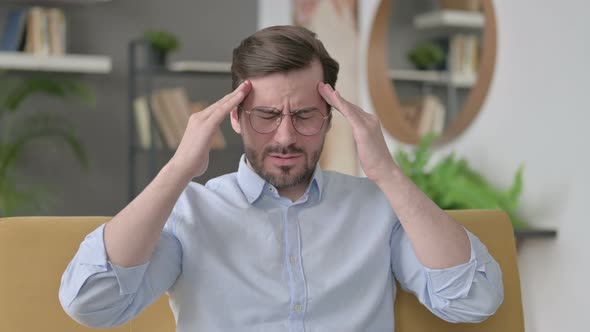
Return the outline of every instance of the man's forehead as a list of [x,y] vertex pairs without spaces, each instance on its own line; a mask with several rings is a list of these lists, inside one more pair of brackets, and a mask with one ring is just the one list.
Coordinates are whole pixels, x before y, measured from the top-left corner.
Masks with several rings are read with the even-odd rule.
[[280,107],[286,103],[290,104],[292,106],[306,106],[313,105],[322,100],[317,89],[317,85],[319,81],[305,84],[301,84],[301,82],[295,82],[285,81],[281,83],[268,81],[264,82],[260,81],[258,82],[253,82],[251,90],[247,97],[246,101],[254,105]]

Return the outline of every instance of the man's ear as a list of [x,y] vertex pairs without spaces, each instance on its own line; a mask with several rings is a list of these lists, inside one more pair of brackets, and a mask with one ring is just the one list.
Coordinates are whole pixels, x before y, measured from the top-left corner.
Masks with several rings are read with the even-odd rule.
[[241,127],[240,120],[238,116],[238,111],[236,107],[235,109],[230,112],[230,114],[231,124],[233,129],[237,134],[241,134]]

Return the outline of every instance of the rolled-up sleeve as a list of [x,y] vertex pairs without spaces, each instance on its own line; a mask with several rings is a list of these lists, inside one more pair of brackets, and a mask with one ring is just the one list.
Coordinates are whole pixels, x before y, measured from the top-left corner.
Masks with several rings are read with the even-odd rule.
[[170,288],[177,278],[181,271],[181,260],[182,252],[180,244],[177,239],[170,231],[164,230],[153,254],[149,261],[141,265],[126,268],[115,265],[108,261],[103,238],[105,225],[101,226],[86,236],[79,249],[62,276],[59,292],[59,300],[64,310],[74,319],[80,323],[91,327],[106,328],[120,325],[133,318]]
[[402,288],[416,295],[419,301],[435,314],[441,318],[450,322],[479,322],[484,320],[495,313],[503,300],[503,287],[500,267],[488,251],[484,244],[474,235],[465,229],[470,242],[471,252],[469,261],[460,265],[444,269],[431,269],[425,266],[419,261],[407,236],[400,223],[398,222],[392,233],[391,241],[393,274],[400,284]]

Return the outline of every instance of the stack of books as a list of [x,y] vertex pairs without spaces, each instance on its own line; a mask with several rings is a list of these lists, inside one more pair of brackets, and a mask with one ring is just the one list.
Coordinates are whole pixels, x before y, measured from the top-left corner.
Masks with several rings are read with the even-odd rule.
[[405,118],[416,131],[421,138],[429,133],[433,133],[438,136],[442,134],[445,128],[445,122],[446,110],[442,102],[438,97],[431,95],[426,95],[415,99],[407,101],[401,103],[401,107]]
[[47,8],[36,6],[26,8],[19,8],[11,9],[7,15],[4,28],[0,42],[0,51],[15,52],[23,51],[31,54],[40,55],[62,55],[66,53],[66,20],[63,10],[59,8]]
[[[188,97],[184,88],[178,87],[155,90],[151,96],[151,104],[153,116],[156,122],[159,135],[154,140],[155,147],[160,147],[164,146],[169,149],[174,150],[178,147],[181,141],[188,123],[191,114],[204,110],[208,106],[202,102],[191,102]],[[139,96],[134,101],[134,115],[139,147],[143,149],[149,149],[152,145],[152,140],[149,108],[146,96]],[[224,149],[226,145],[222,132],[218,129],[212,140],[211,149]]]

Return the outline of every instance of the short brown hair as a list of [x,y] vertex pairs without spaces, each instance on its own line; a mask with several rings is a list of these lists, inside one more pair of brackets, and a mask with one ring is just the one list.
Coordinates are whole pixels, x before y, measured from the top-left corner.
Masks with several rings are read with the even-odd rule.
[[249,78],[259,77],[275,73],[281,73],[304,68],[317,58],[320,62],[323,70],[323,80],[334,88],[336,83],[340,64],[329,55],[321,41],[317,37],[315,33],[303,27],[295,26],[273,26],[258,31],[242,41],[238,47],[233,50],[233,57],[231,69],[232,75],[232,91],[243,81]]

